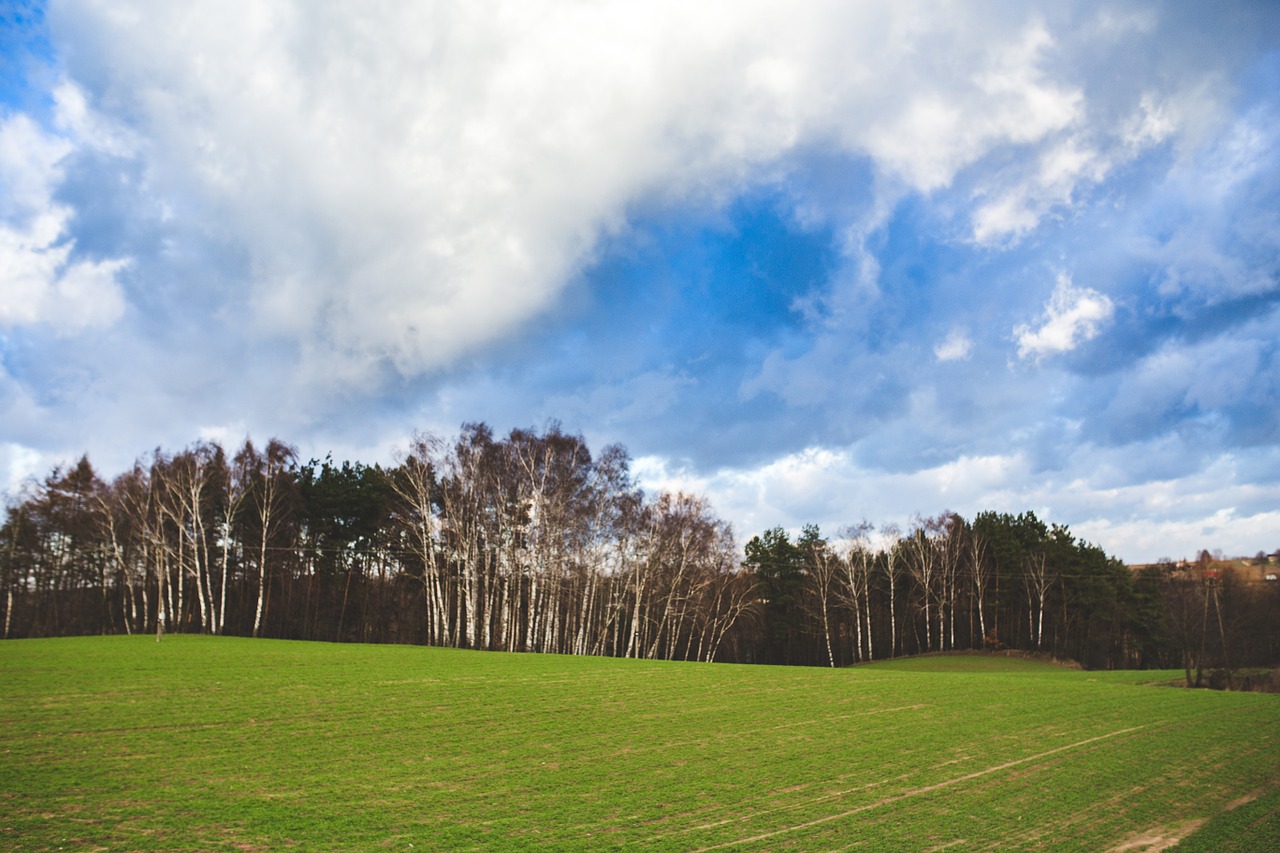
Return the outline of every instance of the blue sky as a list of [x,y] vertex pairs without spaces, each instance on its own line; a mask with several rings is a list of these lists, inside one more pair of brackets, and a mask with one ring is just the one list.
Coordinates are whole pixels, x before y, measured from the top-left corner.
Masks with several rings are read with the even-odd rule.
[[153,447],[280,436],[308,455],[390,462],[416,428],[452,436],[463,421],[486,420],[499,432],[556,419],[594,445],[623,442],[645,487],[703,492],[743,539],[769,526],[908,523],[913,513],[1033,510],[1131,562],[1187,556],[1204,547],[1247,554],[1280,547],[1280,15],[1275,3],[768,3],[416,4],[386,10],[361,3],[0,2],[0,483],[16,494],[23,481],[85,451],[110,476]]

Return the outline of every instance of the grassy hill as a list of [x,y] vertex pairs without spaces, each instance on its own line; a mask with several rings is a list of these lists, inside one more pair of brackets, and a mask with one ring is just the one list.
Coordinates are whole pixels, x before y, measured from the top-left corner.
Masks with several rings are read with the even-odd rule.
[[1148,686],[1162,674],[1079,672],[1019,659],[964,657],[921,658],[834,671],[469,652],[421,647],[336,645],[170,635],[163,640],[122,637],[0,642],[0,846],[20,850],[645,849],[665,850],[962,849],[1148,850],[1198,828],[1231,827],[1230,808],[1270,831],[1280,789],[1280,696],[1192,691]]

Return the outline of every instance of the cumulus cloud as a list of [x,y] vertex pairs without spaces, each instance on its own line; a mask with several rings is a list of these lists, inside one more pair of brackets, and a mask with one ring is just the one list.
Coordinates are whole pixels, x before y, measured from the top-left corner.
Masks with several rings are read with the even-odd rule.
[[[1045,53],[1053,48],[1053,38],[1041,24],[1031,23],[1014,38],[1007,37],[992,47],[988,57],[959,68],[956,78],[931,78],[916,92],[911,93],[902,108],[873,123],[866,137],[866,149],[892,173],[897,174],[918,190],[928,191],[947,186],[958,171],[1000,145],[1033,143],[1077,121],[1083,98],[1079,88],[1049,79],[1040,65]],[[971,109],[978,102],[984,109]]]
[[983,509],[1009,509],[1029,497],[1019,488],[1028,470],[1027,461],[1018,455],[965,456],[942,464],[908,472],[893,472],[858,463],[854,450],[810,447],[753,467],[728,467],[702,474],[659,457],[643,457],[635,461],[636,475],[645,489],[706,493],[719,511],[742,521],[746,528],[736,532],[747,537],[776,524],[798,530],[804,523],[817,523],[830,535],[841,527],[867,519],[875,524],[904,523],[913,515],[950,509],[970,514]]
[[1016,513],[1031,509],[1046,519],[1068,525],[1074,534],[1132,562],[1153,562],[1161,556],[1190,557],[1201,548],[1226,547],[1236,554],[1272,549],[1280,487],[1275,483],[1254,483],[1240,477],[1240,468],[1266,460],[1249,456],[1221,456],[1203,468],[1153,481],[1118,483],[1110,479],[1136,449],[1108,450],[1084,446],[1067,452],[1076,457],[1073,471],[1096,469],[1091,477],[1070,472],[1045,476],[1020,452],[959,457],[949,462],[909,472],[890,472],[858,463],[853,452],[814,448],[786,455],[759,467],[722,469],[702,474],[653,456],[637,459],[634,469],[646,490],[690,491],[708,495],[717,511],[744,523],[737,532],[742,539],[777,524],[798,533],[803,524],[817,523],[829,537],[845,526],[866,520],[877,526],[908,523],[912,515],[952,510],[968,517],[985,510]]
[[23,231],[0,227],[0,276],[5,279],[4,295],[0,297],[0,325],[44,324],[69,332],[91,326],[110,324],[124,312],[124,302],[115,275],[128,264],[121,260],[102,262],[69,262],[70,246],[55,244],[63,233],[64,222],[55,217],[44,217]]
[[73,46],[72,69],[94,93],[96,104],[125,116],[148,143],[156,190],[195,200],[210,216],[208,228],[243,248],[251,262],[250,304],[260,333],[298,341],[304,381],[364,385],[386,364],[407,376],[433,370],[508,333],[555,303],[568,280],[591,259],[600,236],[624,226],[636,203],[708,202],[738,192],[757,170],[817,141],[872,159],[884,175],[920,192],[945,187],[965,168],[999,146],[1034,144],[1080,119],[1083,95],[1077,86],[1052,79],[1043,67],[1056,45],[1045,25],[1022,12],[1007,18],[962,8],[946,20],[929,4],[845,7],[811,4],[785,10],[766,4],[542,5],[511,3],[369,9],[332,3],[167,4],[139,1],[72,4],[51,11],[57,35]]
[[[92,144],[92,140],[70,139],[47,133],[26,115],[18,114],[0,119],[0,186],[6,191],[0,205],[0,323],[8,327],[41,324],[68,333],[91,326],[109,325],[123,313],[125,301],[116,277],[130,262],[126,259],[89,260],[72,258],[76,242],[70,235],[74,211],[54,198],[64,174],[63,163],[79,144]],[[87,115],[82,103],[75,119],[84,123]],[[71,93],[65,86],[60,92]]]
[[1037,359],[1050,355],[1067,352],[1098,335],[1102,326],[1114,314],[1114,303],[1106,295],[1092,289],[1074,286],[1068,274],[1060,274],[1054,291],[1037,326],[1023,324],[1016,327],[1013,332],[1017,343],[1019,357]]

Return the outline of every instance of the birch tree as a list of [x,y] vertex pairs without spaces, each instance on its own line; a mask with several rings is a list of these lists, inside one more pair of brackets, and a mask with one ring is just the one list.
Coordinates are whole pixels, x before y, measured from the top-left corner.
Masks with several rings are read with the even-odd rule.
[[220,484],[219,507],[219,543],[220,555],[219,568],[220,574],[216,604],[216,618],[213,633],[220,634],[224,632],[226,624],[227,594],[230,578],[231,555],[237,544],[235,534],[238,518],[249,497],[252,485],[251,472],[246,464],[247,457],[238,453],[230,465],[226,462],[225,455],[220,452],[217,460]]
[[943,528],[938,537],[941,565],[939,612],[940,621],[939,630],[943,630],[942,620],[945,620],[946,641],[945,648],[956,649],[955,625],[961,587],[960,577],[964,553],[965,523],[961,515],[947,511],[940,516]]
[[126,505],[122,499],[121,491],[125,487],[126,479],[122,477],[116,480],[116,487],[98,490],[93,497],[101,535],[104,540],[110,560],[115,565],[116,584],[121,596],[121,621],[127,634],[132,634],[135,629],[138,615],[135,597],[135,584],[132,555],[135,538],[129,528],[129,519]]
[[165,491],[159,507],[167,514],[178,538],[178,571],[184,575],[189,574],[195,582],[200,631],[205,631],[214,621],[208,554],[207,507],[209,503],[208,486],[211,479],[216,451],[212,444],[200,443],[170,459],[162,469],[162,480]]
[[902,546],[900,529],[896,524],[887,523],[881,526],[881,535],[886,544],[881,553],[881,564],[888,583],[889,593],[888,607],[890,619],[890,657],[895,657],[899,654],[897,608],[897,581],[901,573],[901,560]]
[[844,572],[840,557],[820,535],[818,527],[814,525],[806,527],[799,544],[807,566],[817,620],[822,634],[828,664],[833,668],[837,665],[832,645],[833,623],[832,610],[838,596],[837,582]]
[[682,638],[687,648],[694,629],[690,623],[703,582],[720,569],[723,560],[724,524],[715,519],[705,498],[679,493],[673,494],[663,492],[652,508],[654,518],[651,530],[655,538],[648,551],[652,566],[649,575],[659,584],[654,595],[655,607],[651,620],[653,631],[648,643],[647,657],[682,658],[679,648]]
[[1049,590],[1053,580],[1046,552],[1042,549],[1029,554],[1024,560],[1023,569],[1028,602],[1028,618],[1029,630],[1036,650],[1040,650],[1042,646],[1045,606]]
[[968,530],[966,545],[967,560],[973,588],[973,597],[976,605],[981,643],[985,646],[990,644],[986,624],[985,605],[992,572],[988,557],[985,539],[977,529],[971,526]]
[[870,585],[875,559],[870,537],[873,527],[869,522],[864,521],[859,524],[845,528],[839,533],[845,548],[843,558],[839,564],[842,582],[838,586],[838,595],[850,610],[853,617],[853,660],[861,661],[874,659],[872,643],[871,592]]
[[443,610],[444,595],[442,587],[443,580],[438,563],[440,524],[434,501],[437,494],[436,469],[442,442],[437,437],[423,433],[415,433],[407,451],[401,457],[391,477],[392,486],[399,500],[396,506],[396,515],[406,535],[409,548],[420,563],[427,642],[433,641],[446,620]]
[[912,530],[905,541],[908,557],[907,566],[919,593],[919,605],[922,610],[925,629],[925,651],[934,651],[933,626],[934,603],[939,599],[937,586],[942,569],[943,555],[940,539],[942,523],[938,520],[918,517],[913,521]]
[[284,522],[289,508],[288,502],[290,485],[288,470],[296,461],[297,450],[276,439],[271,439],[263,452],[259,453],[248,440],[241,451],[246,470],[251,472],[252,485],[251,500],[257,525],[257,593],[252,632],[253,637],[261,636],[268,586],[268,558],[272,541]]

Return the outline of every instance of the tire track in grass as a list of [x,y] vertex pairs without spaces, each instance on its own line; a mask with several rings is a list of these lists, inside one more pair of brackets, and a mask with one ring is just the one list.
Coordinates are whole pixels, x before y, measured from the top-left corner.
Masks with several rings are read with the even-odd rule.
[[844,790],[837,791],[819,796],[804,802],[779,806],[758,810],[749,815],[721,820],[688,828],[685,832],[701,831],[727,825],[731,823],[753,820],[765,815],[786,811],[792,811],[809,807],[815,804],[828,800],[841,798],[850,794],[889,784],[909,778],[912,773],[905,773],[894,777],[870,782]]
[[[729,811],[741,814],[741,804],[708,802],[680,815],[666,815],[661,822],[693,819],[699,821],[695,824],[673,827],[650,837],[650,842],[733,823],[746,818],[734,817],[717,820],[717,816]],[[650,753],[666,753],[679,752],[690,747],[703,747],[742,739],[740,729],[723,728],[699,737],[657,741],[613,751],[615,757],[625,755],[630,758]],[[897,714],[935,707],[927,703],[872,708],[850,713],[837,714],[829,717],[787,722],[767,727],[760,731],[778,731],[829,724],[834,721],[845,721],[888,714]],[[822,800],[837,798],[862,789],[891,783],[906,778],[909,774],[873,782],[850,789],[826,794],[803,803],[778,806],[752,812],[752,816],[807,807]],[[616,823],[615,818],[606,820],[595,820],[582,825],[601,830]],[[645,820],[645,816],[641,814],[626,815],[627,820]],[[808,782],[797,787],[804,788],[816,783]],[[836,781],[842,781],[850,777],[842,775]]]
[[1161,723],[1152,723],[1118,730],[1021,758],[929,785],[914,789],[836,814],[826,816],[798,824],[740,839],[698,848],[697,853],[753,843],[830,822],[945,788],[1097,742],[1141,730],[1151,725],[1157,726]]
[[[848,789],[827,793],[805,802],[771,807],[755,811],[751,815],[726,818],[680,829],[664,835],[654,836],[654,841],[672,835],[705,830],[741,821],[753,819],[762,815],[805,808],[822,801],[839,798],[855,792],[901,780],[908,777],[909,773],[886,779],[867,783]],[[910,705],[875,709],[854,713],[837,715],[830,718],[787,723],[770,727],[765,730],[779,730],[803,726],[811,726],[828,723],[835,720],[846,720],[889,713],[894,713],[933,707],[926,704],[919,703]],[[700,740],[666,743],[644,748],[667,751],[673,746],[680,747],[705,742],[705,738]],[[732,808],[728,805],[717,805],[705,811],[714,813]],[[721,741],[728,739],[726,732],[715,738]],[[812,783],[804,783],[797,788],[809,787]],[[847,779],[848,775],[837,777],[836,781]]]

